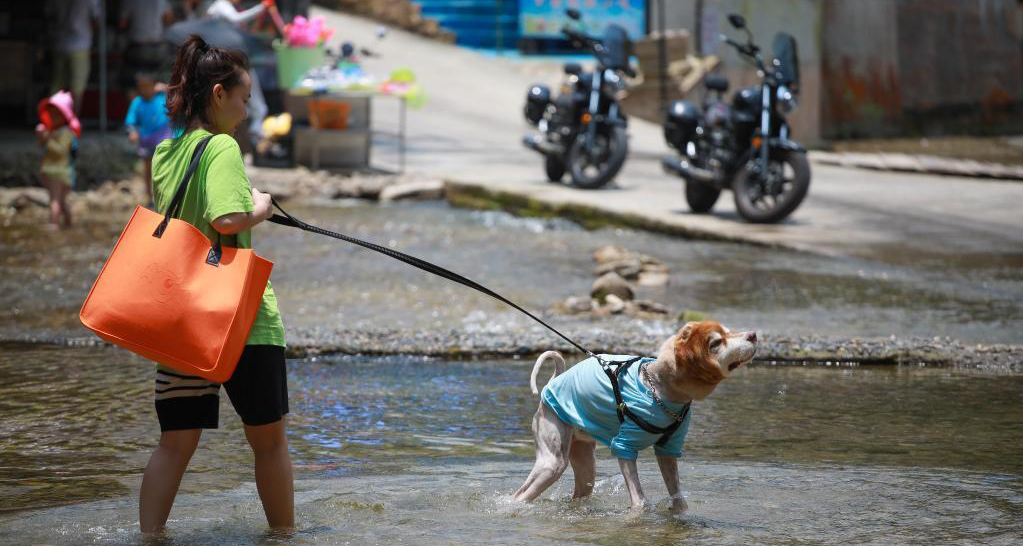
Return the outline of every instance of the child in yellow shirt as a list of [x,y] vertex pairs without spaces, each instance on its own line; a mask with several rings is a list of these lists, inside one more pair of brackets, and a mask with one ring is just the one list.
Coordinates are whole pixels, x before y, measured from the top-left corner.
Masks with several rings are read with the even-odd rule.
[[74,113],[72,96],[69,92],[61,91],[41,101],[38,108],[40,122],[35,129],[40,144],[44,146],[43,158],[40,167],[40,176],[42,183],[50,194],[49,219],[52,224],[65,228],[71,226],[71,214],[67,202],[67,195],[73,186],[75,177],[74,161],[77,147],[77,139],[81,133],[81,125]]

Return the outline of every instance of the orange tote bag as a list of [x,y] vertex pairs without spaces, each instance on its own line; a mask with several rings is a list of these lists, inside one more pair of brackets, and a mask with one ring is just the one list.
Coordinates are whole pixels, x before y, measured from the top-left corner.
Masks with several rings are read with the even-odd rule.
[[204,234],[187,222],[173,218],[178,213],[189,181],[210,138],[198,143],[187,172],[164,216],[138,206],[122,233],[80,311],[81,322],[104,340],[183,373],[220,383],[230,378],[242,353],[250,329],[255,319],[273,264],[248,249],[221,247],[219,238],[213,245]]

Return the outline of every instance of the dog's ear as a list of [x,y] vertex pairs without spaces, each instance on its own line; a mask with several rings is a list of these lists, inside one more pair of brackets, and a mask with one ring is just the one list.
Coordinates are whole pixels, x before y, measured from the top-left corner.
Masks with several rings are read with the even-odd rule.
[[698,323],[690,321],[685,324],[681,330],[677,334],[678,341],[683,342],[683,343],[688,342],[695,328]]
[[720,367],[711,354],[708,345],[708,339],[711,331],[721,331],[720,325],[711,321],[699,322],[701,323],[691,322],[686,324],[678,334],[675,345],[675,358],[676,364],[688,378],[710,384],[715,384],[725,378]]

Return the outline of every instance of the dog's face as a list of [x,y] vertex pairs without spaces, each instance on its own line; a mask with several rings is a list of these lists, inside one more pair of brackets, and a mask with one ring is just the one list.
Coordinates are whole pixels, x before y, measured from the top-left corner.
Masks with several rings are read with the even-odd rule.
[[758,339],[755,332],[745,332],[733,333],[716,321],[703,321],[688,323],[665,344],[671,343],[672,354],[675,365],[674,381],[677,387],[686,392],[696,399],[702,399],[708,395],[716,385],[736,369],[752,360],[756,352]]

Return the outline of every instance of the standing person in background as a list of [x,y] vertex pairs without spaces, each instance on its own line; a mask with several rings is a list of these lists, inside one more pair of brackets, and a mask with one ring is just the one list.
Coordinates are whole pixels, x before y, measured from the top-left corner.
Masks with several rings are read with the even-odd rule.
[[52,72],[51,95],[62,89],[70,90],[76,114],[80,112],[83,94],[87,84],[90,68],[90,52],[94,30],[100,25],[102,16],[99,0],[47,0],[44,11],[50,28],[53,60]]
[[81,133],[81,125],[74,112],[72,95],[68,92],[62,91],[41,101],[38,107],[40,122],[36,128],[37,137],[44,150],[40,168],[40,179],[50,196],[49,211],[49,220],[54,227],[71,227],[71,214],[66,199],[74,184],[75,173],[74,160],[77,139]]
[[[251,187],[237,142],[230,136],[245,118],[250,86],[247,57],[239,51],[212,47],[201,38],[192,34],[178,49],[167,91],[167,109],[174,128],[184,131],[179,137],[162,141],[157,147],[152,165],[154,199],[157,211],[166,212],[200,142],[210,138],[182,200],[178,218],[191,224],[211,241],[224,240],[224,245],[252,249],[251,228],[272,216],[270,196]],[[267,283],[256,317],[233,375],[223,385],[244,426],[245,435],[254,455],[256,487],[269,525],[277,529],[294,525],[293,477],[286,433],[286,416],[288,409],[284,329],[272,284]],[[160,365],[156,367],[155,406],[161,432],[159,443],[147,463],[141,486],[139,512],[141,531],[148,533],[165,526],[179,485],[204,429],[217,429],[220,385],[197,377],[185,375]]]
[[138,146],[138,154],[144,164],[144,179],[148,202],[152,202],[152,158],[158,144],[172,135],[166,111],[165,86],[157,83],[152,75],[140,72],[136,77],[136,90],[138,94],[131,102],[124,123],[129,132],[129,139]]
[[173,14],[167,0],[121,0],[121,10],[118,29],[127,30],[129,43],[125,55],[125,64],[122,71],[121,83],[126,88],[134,88],[136,74],[143,72],[156,75],[160,75],[164,56],[162,37],[164,26],[173,23]]
[[[274,0],[263,0],[258,4],[244,11],[237,11],[242,0],[215,0],[207,10],[207,16],[220,19],[234,25],[239,25],[252,19],[267,10],[276,11],[276,6]],[[256,70],[251,70],[250,74],[252,79],[251,86],[251,100],[248,106],[249,121],[248,132],[249,143],[254,146],[262,140],[262,122],[269,111],[262,91],[258,75]]]
[[211,17],[219,18],[236,25],[249,21],[268,9],[276,9],[274,0],[263,0],[258,4],[240,12],[237,7],[242,3],[242,0],[215,0],[207,10],[207,15]]
[[180,19],[185,21],[199,19],[205,14],[200,5],[203,0],[183,0],[180,6]]

